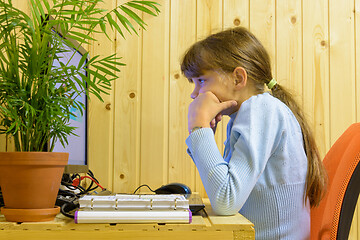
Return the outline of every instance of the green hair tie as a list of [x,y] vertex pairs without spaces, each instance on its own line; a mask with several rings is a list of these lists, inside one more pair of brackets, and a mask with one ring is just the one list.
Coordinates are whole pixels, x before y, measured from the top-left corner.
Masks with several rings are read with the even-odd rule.
[[274,77],[267,85],[267,87],[271,90],[277,83],[276,79]]

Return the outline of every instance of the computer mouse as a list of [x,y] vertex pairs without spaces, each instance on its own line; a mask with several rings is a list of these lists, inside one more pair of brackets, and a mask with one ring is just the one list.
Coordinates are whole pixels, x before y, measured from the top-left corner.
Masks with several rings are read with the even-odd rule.
[[187,186],[185,184],[179,183],[171,183],[164,185],[155,190],[155,193],[158,194],[191,194],[191,189]]

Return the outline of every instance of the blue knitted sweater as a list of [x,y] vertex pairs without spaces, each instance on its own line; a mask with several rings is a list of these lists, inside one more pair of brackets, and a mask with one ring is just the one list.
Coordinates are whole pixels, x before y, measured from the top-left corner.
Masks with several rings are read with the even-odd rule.
[[204,128],[194,131],[186,140],[188,151],[198,170],[213,209],[218,215],[231,215],[239,212],[254,223],[256,239],[286,239],[293,240],[309,238],[310,230],[310,213],[308,200],[304,202],[305,181],[307,170],[307,159],[303,146],[302,133],[298,122],[289,108],[279,100],[268,93],[253,96],[241,104],[240,110],[231,115],[227,128],[227,139],[225,143],[225,149],[223,157],[217,147],[212,129]]

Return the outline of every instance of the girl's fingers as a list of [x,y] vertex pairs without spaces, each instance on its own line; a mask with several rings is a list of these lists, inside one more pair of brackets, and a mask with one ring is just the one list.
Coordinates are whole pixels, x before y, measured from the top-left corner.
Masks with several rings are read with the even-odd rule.
[[229,100],[231,101],[226,101],[219,103],[219,106],[221,110],[218,112],[220,112],[227,109],[237,105],[237,102],[234,100]]
[[212,128],[216,126],[216,119],[214,119],[216,118],[212,119],[210,123],[210,127]]
[[217,114],[215,118],[216,122],[220,122],[222,118],[222,114],[220,113],[218,114]]

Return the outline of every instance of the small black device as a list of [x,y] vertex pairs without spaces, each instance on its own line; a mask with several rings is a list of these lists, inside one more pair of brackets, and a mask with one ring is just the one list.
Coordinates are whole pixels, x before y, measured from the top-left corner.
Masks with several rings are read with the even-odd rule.
[[160,187],[154,191],[157,194],[191,194],[191,189],[187,186],[185,184],[179,183],[171,183],[164,185]]
[[205,208],[205,206],[202,200],[202,199],[199,194],[188,194],[190,195],[185,195],[185,198],[189,200],[189,207],[192,213],[194,214]]

